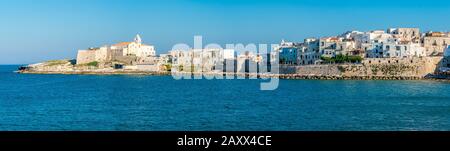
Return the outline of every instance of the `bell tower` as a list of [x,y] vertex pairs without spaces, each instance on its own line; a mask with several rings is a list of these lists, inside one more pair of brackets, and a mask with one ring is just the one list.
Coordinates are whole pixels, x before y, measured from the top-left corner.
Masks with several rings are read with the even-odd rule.
[[138,33],[134,39],[134,43],[135,42],[139,44],[143,43],[142,42],[141,38],[139,34]]

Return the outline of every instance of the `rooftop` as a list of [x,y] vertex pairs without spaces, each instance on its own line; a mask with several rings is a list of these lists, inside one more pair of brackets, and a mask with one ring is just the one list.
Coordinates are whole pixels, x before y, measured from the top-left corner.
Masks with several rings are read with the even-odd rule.
[[126,46],[132,43],[133,42],[122,42],[118,43],[111,46],[118,46],[118,47],[122,46]]

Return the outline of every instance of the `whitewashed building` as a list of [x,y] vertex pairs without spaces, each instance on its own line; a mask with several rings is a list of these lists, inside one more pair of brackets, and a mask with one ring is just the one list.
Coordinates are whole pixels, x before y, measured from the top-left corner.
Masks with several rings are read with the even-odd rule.
[[324,37],[326,38],[321,38],[319,41],[319,51],[321,55],[321,56],[328,57],[332,57],[336,56],[336,50],[337,44],[340,40],[340,38],[336,37]]
[[317,61],[320,60],[321,53],[320,55],[319,50],[319,40],[314,38],[308,38],[304,40],[304,43],[299,46],[297,58],[299,60],[297,61],[299,65],[317,64]]
[[421,45],[417,43],[409,43],[405,44],[393,43],[382,44],[382,49],[379,53],[379,58],[405,58],[418,57],[422,57],[426,56],[425,49],[426,48],[421,47]]
[[154,46],[150,45],[143,44],[140,36],[138,35],[137,34],[133,42],[123,42],[115,44],[111,46],[111,49],[119,49],[123,50],[123,56],[132,56],[143,57],[156,56],[156,54]]

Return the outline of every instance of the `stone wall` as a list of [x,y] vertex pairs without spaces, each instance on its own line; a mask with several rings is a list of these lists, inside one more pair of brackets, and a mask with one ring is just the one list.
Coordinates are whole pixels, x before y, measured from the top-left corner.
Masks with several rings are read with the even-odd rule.
[[138,61],[136,56],[115,56],[113,61],[124,63],[126,65],[135,65]]
[[157,72],[155,71],[160,71],[159,66],[155,64],[153,65],[147,65],[139,64],[141,65],[137,65],[137,70],[144,71],[152,71]]
[[425,57],[421,58],[400,59],[394,58],[376,58],[366,59],[360,64],[341,64],[319,65],[292,66],[286,65],[280,65],[280,73],[285,74],[312,75],[317,76],[342,76],[346,77],[361,76],[396,76],[419,77],[423,77],[429,74],[433,73],[439,68],[439,64],[443,57]]
[[88,50],[79,50],[77,56],[77,60],[76,58],[77,62],[75,63],[80,64],[86,64],[92,62],[96,60],[95,55],[96,57],[96,51]]

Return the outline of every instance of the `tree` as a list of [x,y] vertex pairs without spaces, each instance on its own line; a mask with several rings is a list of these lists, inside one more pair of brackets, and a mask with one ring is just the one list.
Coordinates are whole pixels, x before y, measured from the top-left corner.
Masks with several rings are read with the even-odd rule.
[[98,62],[96,61],[91,62],[87,63],[87,66],[93,66],[97,67],[98,66]]

